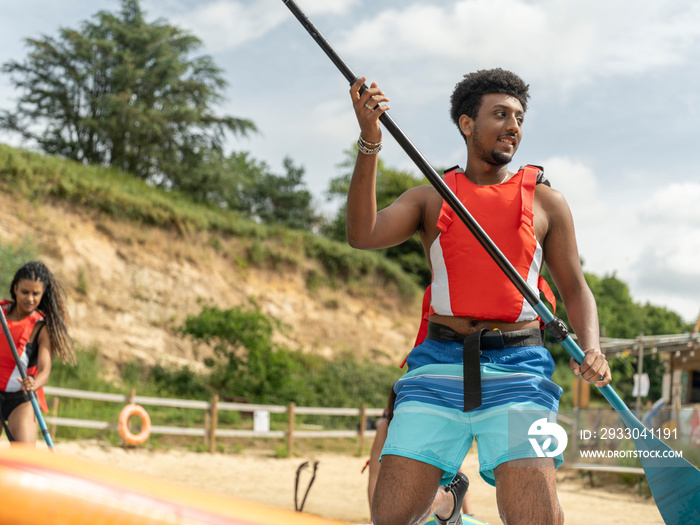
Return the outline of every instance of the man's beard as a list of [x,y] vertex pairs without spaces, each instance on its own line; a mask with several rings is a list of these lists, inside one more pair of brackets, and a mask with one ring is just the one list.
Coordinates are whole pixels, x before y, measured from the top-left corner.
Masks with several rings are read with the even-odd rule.
[[496,166],[500,166],[509,164],[512,159],[513,155],[503,152],[492,151],[490,153],[492,160],[491,164]]
[[507,165],[512,159],[514,154],[494,150],[488,151],[481,145],[480,136],[477,128],[475,128],[472,135],[472,139],[477,152],[481,159],[490,164],[496,166],[500,166]]

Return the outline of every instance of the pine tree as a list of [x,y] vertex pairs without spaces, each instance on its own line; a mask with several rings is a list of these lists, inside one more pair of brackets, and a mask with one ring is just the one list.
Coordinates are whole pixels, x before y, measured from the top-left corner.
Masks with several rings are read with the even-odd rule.
[[46,152],[82,162],[116,167],[157,184],[183,190],[198,188],[222,157],[222,146],[227,132],[244,136],[256,128],[250,120],[215,115],[213,109],[222,99],[221,93],[227,84],[209,56],[192,56],[202,45],[198,38],[161,20],[150,23],[146,22],[138,0],[123,0],[119,14],[103,11],[96,14],[93,21],[83,22],[80,31],[62,27],[58,39],[47,36],[26,40],[30,50],[24,62],[11,61],[3,65],[2,71],[10,74],[13,84],[22,93],[15,110],[0,112],[0,127],[17,132]]

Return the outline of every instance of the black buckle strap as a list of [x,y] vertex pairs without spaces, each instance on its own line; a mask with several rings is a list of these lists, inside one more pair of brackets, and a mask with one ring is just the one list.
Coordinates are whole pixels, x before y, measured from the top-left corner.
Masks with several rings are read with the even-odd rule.
[[497,329],[481,329],[465,337],[446,326],[437,323],[429,322],[427,338],[439,341],[454,341],[463,343],[463,366],[464,412],[473,410],[482,405],[481,390],[480,359],[481,352],[485,350],[494,350],[512,347],[539,346],[543,344],[543,334],[541,330],[535,329],[529,329],[507,332],[502,332]]
[[481,379],[480,370],[480,356],[482,349],[486,350],[491,349],[500,349],[505,347],[501,331],[495,330],[482,329],[465,337],[463,341],[463,377],[464,399],[463,412],[472,411],[482,405]]

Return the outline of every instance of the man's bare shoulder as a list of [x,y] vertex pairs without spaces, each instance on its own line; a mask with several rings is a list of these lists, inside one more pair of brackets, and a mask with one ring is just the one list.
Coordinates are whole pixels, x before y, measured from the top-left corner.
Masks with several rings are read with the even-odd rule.
[[407,190],[406,190],[405,194],[410,192],[422,195],[430,195],[432,194],[440,196],[437,191],[431,184],[423,184],[425,185],[416,186]]
[[535,197],[536,203],[543,207],[546,210],[553,211],[561,207],[568,208],[567,202],[563,194],[557,190],[544,184],[537,184],[535,191]]
[[436,221],[442,206],[443,201],[442,197],[432,185],[428,184],[412,188],[406,191],[402,196],[421,209],[421,213],[423,216],[423,223],[434,224]]
[[404,192],[403,196],[427,204],[433,204],[439,203],[441,206],[442,198],[435,188],[429,184],[425,185],[417,186],[409,189]]
[[570,222],[570,212],[569,207],[562,193],[557,190],[543,184],[537,184],[535,191],[534,203],[535,223],[535,229],[537,237],[542,245],[554,226],[560,224],[564,224]]

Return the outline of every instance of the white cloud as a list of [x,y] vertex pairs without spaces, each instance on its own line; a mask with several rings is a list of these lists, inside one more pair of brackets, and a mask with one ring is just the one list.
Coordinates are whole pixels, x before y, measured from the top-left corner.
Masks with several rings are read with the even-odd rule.
[[584,221],[597,220],[605,211],[604,206],[598,197],[599,187],[593,169],[582,161],[559,156],[555,156],[544,161],[545,173],[554,188],[561,192],[567,200],[574,216],[576,221]]
[[196,7],[190,12],[171,19],[172,22],[191,31],[205,42],[210,53],[237,47],[243,43],[260,37],[277,27],[289,15],[288,11],[280,8],[280,1],[268,0],[260,0],[250,4],[222,0],[218,0]]
[[[679,224],[684,224],[695,228],[696,234],[700,232],[700,184],[687,182],[685,183],[673,183],[662,189],[652,194],[644,205],[642,213],[643,218],[653,224],[667,226],[672,228]],[[695,239],[700,240],[700,235],[694,235]]]
[[303,0],[297,4],[307,15],[326,14],[345,14],[352,8],[358,7],[359,4],[361,4],[361,0]]
[[[689,232],[686,227],[677,229],[665,243],[658,243],[660,236],[653,236],[635,266],[636,272],[629,285],[634,298],[642,297],[653,304],[665,306],[677,312],[688,321],[694,320],[700,310],[700,273],[697,263],[700,252],[700,243],[696,240],[678,245],[672,241]],[[695,229],[695,239],[699,232]]]
[[601,275],[622,271],[627,272],[638,249],[633,242],[620,241],[621,232],[627,232],[625,239],[630,239],[629,232],[637,230],[634,214],[626,212],[622,207],[611,204],[601,197],[602,192],[594,170],[583,161],[559,156],[543,160],[545,173],[553,188],[562,193],[570,207],[574,221],[579,252],[584,261],[584,270]]
[[[197,4],[191,11],[169,19],[174,23],[191,31],[206,43],[208,51],[212,53],[235,48],[251,40],[260,38],[274,30],[293,16],[280,0],[256,0],[252,2],[224,0],[216,0],[202,5]],[[300,6],[307,15],[320,14],[330,14],[337,15],[345,13],[348,9],[357,4],[359,0],[306,0]]]
[[696,183],[670,184],[654,193],[644,202],[640,204],[639,214],[645,233],[645,251],[639,259],[637,266],[636,284],[642,292],[655,296],[673,296],[673,301],[684,301],[690,304],[685,311],[687,316],[694,301],[694,311],[700,309],[700,191],[700,184]]
[[580,255],[584,260],[584,269],[597,275],[614,274],[629,286],[631,295],[636,301],[664,306],[676,312],[690,322],[700,309],[700,183],[673,183],[654,192],[645,199],[636,200],[620,193],[609,194],[604,191],[594,170],[583,161],[564,157],[552,157],[544,161],[545,171],[553,186],[565,196],[574,216]]
[[597,0],[570,2],[551,0],[535,3],[524,0],[463,0],[439,5],[412,4],[405,7],[377,12],[346,31],[338,46],[347,49],[354,55],[385,64],[406,63],[427,59],[442,61],[451,72],[457,62],[469,63],[471,67],[491,67],[495,64],[525,72],[529,78],[556,77],[559,85],[566,88],[601,77],[634,74],[687,62],[700,40],[700,4],[688,0],[662,3],[655,0],[643,0],[633,3],[622,0]]

